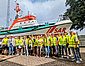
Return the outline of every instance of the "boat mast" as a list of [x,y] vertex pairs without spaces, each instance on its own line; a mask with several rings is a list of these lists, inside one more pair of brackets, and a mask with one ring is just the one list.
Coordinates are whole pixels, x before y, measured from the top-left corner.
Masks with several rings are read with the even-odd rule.
[[7,20],[6,27],[9,27],[9,23],[10,15],[10,0],[8,0],[7,12]]

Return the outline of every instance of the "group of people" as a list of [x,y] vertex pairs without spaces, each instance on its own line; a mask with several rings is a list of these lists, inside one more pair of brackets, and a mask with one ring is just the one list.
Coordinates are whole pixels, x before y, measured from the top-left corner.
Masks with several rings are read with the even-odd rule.
[[37,56],[42,57],[40,56],[45,56],[47,58],[52,57],[52,56],[64,58],[64,57],[69,58],[73,57],[73,60],[71,61],[76,61],[76,63],[80,63],[82,61],[80,52],[80,48],[79,47],[80,41],[76,33],[71,31],[69,34],[67,33],[51,34],[39,35],[33,35],[23,36],[19,36],[15,37],[11,36],[7,37],[6,35],[2,40],[2,44],[1,42],[2,49],[1,53],[3,54],[14,55],[14,54],[19,55],[24,55],[28,56],[30,55]]

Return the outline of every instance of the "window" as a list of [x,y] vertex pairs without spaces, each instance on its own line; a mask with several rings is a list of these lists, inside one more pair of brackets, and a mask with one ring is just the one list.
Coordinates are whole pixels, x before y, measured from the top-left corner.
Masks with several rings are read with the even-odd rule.
[[21,21],[20,24],[22,24]]
[[34,22],[33,20],[32,22]]
[[31,18],[29,18],[29,20],[34,20]]

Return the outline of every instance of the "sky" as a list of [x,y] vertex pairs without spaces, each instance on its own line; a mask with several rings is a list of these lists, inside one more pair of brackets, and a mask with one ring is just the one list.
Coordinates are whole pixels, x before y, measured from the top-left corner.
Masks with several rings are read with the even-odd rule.
[[[19,13],[22,14],[24,16],[28,14],[28,10],[30,14],[36,15],[38,22],[39,23],[44,23],[48,21],[49,22],[57,20],[57,19],[59,15],[64,13],[66,10],[65,4],[65,0],[17,0],[17,1],[20,5],[20,7],[22,11]],[[8,0],[2,0],[1,2],[0,0],[0,4],[3,4],[1,5],[0,6],[0,22],[2,22],[0,25],[2,26],[6,26],[7,16],[7,5],[8,1],[7,3]],[[9,10],[10,14],[10,21],[11,19],[10,25],[14,19],[15,15],[15,10],[14,12],[15,7],[16,3],[15,5],[15,0],[10,0],[10,12]]]
[[[65,5],[65,0],[17,0],[17,1],[20,5],[21,10],[20,15],[21,13],[23,17],[24,16],[28,14],[28,10],[29,12],[29,13],[36,16],[37,18],[38,23],[52,22],[56,22],[57,18],[58,20],[59,15],[64,13],[66,11],[67,7]],[[0,26],[6,26],[7,22],[6,24],[7,20],[7,8],[8,0],[1,0],[0,3],[1,4],[0,7],[0,23],[1,21]],[[14,19],[16,14],[14,10],[16,5],[15,2],[15,0],[10,0],[10,8],[9,13],[10,11],[10,15],[9,18],[10,16],[9,22],[10,20],[10,24],[8,25],[11,25]]]

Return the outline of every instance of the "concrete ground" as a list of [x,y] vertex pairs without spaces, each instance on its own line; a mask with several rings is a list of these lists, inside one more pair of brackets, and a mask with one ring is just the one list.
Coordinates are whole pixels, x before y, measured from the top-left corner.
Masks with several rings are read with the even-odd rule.
[[49,58],[42,57],[28,56],[29,57],[22,55],[24,56],[8,56],[0,55],[0,66],[85,66],[85,48],[81,48],[81,51],[80,49],[82,57],[83,61],[83,62],[79,64],[75,64],[77,63],[71,61],[71,60],[64,58],[66,59],[55,58],[57,57]]

